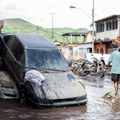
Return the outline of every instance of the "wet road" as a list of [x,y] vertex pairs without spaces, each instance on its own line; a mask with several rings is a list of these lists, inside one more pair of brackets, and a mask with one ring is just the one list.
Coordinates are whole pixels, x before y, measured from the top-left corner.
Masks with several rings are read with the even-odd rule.
[[102,120],[111,120],[120,119],[120,99],[114,100],[114,98],[102,98],[102,96],[108,92],[112,92],[113,96],[114,95],[114,91],[113,84],[108,77],[101,79],[97,77],[88,76],[83,78],[82,77],[82,81],[86,88],[86,89],[88,96],[88,101],[86,105],[79,106],[65,107],[58,108],[42,109],[36,109],[32,108],[29,106],[23,106],[19,104],[18,100],[6,100],[0,99],[0,120],[97,120],[95,119]]

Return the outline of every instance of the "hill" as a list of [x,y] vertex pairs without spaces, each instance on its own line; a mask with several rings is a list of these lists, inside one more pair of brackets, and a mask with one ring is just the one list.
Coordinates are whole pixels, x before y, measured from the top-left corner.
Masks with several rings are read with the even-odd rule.
[[70,28],[64,27],[66,28],[55,28],[54,27],[53,32],[51,28],[44,28],[40,26],[37,26],[29,22],[19,18],[9,18],[11,19],[6,19],[4,20],[4,24],[3,31],[5,32],[20,33],[35,33],[40,34],[45,36],[49,39],[55,41],[53,40],[57,40],[64,43],[62,35],[64,33],[78,31],[82,31],[87,29],[82,28],[76,29]]

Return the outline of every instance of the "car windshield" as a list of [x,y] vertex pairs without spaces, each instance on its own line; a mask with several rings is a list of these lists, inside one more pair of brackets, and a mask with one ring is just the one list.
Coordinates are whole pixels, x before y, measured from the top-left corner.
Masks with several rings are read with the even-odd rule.
[[27,58],[26,59],[27,67],[32,68],[38,69],[41,70],[66,70],[64,71],[69,70],[68,64],[67,63],[61,52],[57,49],[53,48],[55,49],[47,48],[49,49],[43,48],[41,49],[26,49]]

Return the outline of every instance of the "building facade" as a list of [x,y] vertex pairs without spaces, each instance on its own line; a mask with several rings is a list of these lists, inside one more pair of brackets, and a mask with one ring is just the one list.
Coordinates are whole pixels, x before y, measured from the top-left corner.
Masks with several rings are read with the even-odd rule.
[[[86,31],[88,32],[78,32],[66,33],[61,36],[63,36],[63,40],[68,41],[69,41],[69,44],[66,44],[64,47],[64,56],[68,59],[77,59],[84,58],[86,57],[86,53],[92,53],[92,32],[90,31]],[[74,41],[75,40],[78,42],[74,43]]]
[[96,35],[94,45],[95,53],[103,53],[108,54],[112,52],[112,48],[111,45],[112,41],[113,41],[120,38],[120,15],[112,15],[107,17],[106,17],[102,19],[95,21],[96,29]]

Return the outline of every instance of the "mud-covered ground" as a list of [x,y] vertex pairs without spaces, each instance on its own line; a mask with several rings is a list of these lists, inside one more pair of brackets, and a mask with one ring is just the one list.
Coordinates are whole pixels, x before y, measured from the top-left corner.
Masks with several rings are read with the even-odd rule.
[[[88,101],[86,105],[78,106],[67,107],[63,107],[48,109],[35,109],[31,107],[26,105],[27,106],[20,105],[18,99],[1,99],[0,97],[0,120],[97,120],[95,119],[102,120],[111,120],[120,119],[120,99],[115,100],[114,97],[114,89],[113,84],[110,79],[110,76],[108,75],[103,78],[99,78],[99,76],[89,75],[84,77],[80,77],[81,79],[81,81],[85,86],[87,93]],[[103,97],[107,92],[111,92],[112,97]],[[9,83],[9,81],[8,80],[8,84],[12,86],[13,85]],[[5,73],[5,77],[7,77],[6,75]],[[2,80],[2,84],[4,85]],[[0,67],[3,69],[1,66]]]
[[[93,76],[87,75],[89,76],[81,77],[81,80],[85,86],[87,93],[88,101],[86,105],[79,106],[65,107],[45,109],[35,109],[29,106],[24,106],[20,105],[17,99],[12,100],[4,99],[0,99],[0,120],[97,120],[95,119],[102,120],[111,120],[120,119],[120,99],[115,99],[114,96],[114,89],[113,84],[110,79],[110,76],[105,76],[104,78],[100,78],[97,76]],[[102,97],[109,92],[111,92],[112,97],[106,96],[107,97]]]

